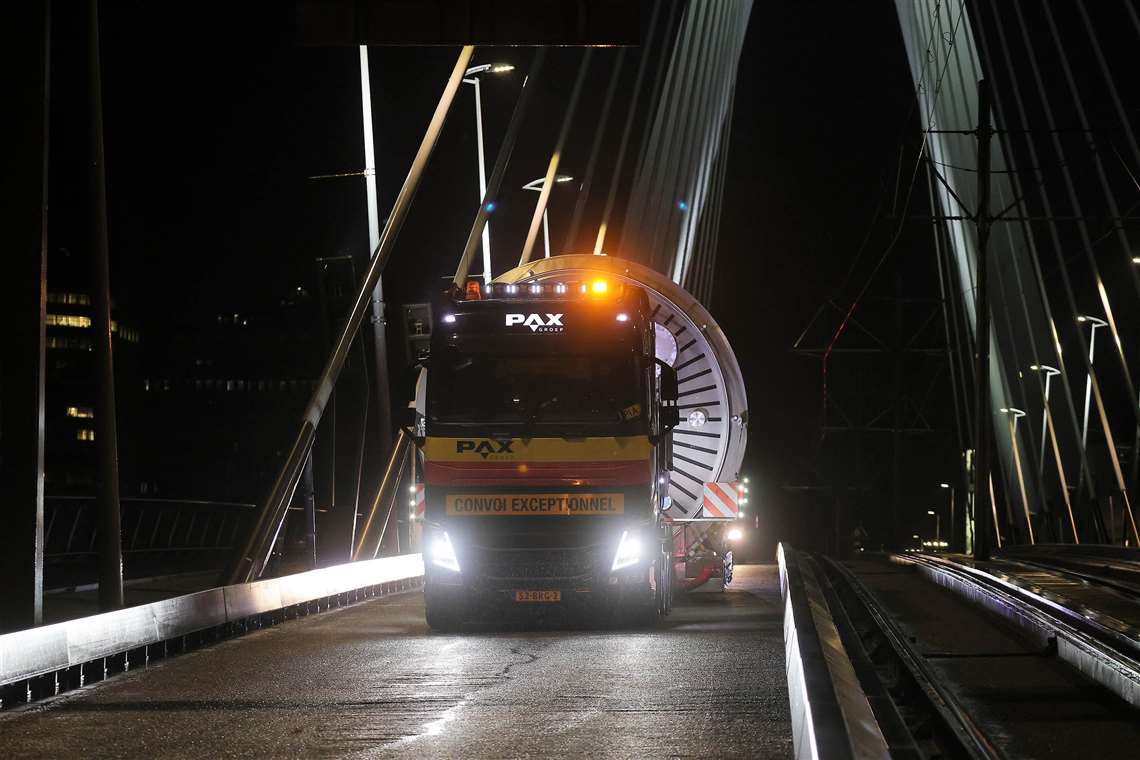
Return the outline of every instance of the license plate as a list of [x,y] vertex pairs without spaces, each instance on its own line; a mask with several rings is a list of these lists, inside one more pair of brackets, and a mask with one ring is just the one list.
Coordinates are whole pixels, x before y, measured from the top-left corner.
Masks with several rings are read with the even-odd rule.
[[514,598],[516,602],[561,602],[561,590],[516,590]]

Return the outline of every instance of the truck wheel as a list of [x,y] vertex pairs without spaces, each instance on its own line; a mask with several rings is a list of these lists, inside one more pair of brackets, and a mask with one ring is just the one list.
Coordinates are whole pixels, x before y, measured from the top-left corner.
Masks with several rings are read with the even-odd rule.
[[462,622],[461,615],[457,609],[445,599],[441,599],[434,594],[425,591],[424,601],[425,605],[425,616],[427,624],[432,630],[439,632],[454,632],[458,630]]

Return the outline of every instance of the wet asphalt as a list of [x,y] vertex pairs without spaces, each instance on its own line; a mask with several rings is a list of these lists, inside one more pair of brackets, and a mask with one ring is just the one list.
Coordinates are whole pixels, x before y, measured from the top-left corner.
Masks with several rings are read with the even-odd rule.
[[421,594],[403,594],[289,622],[172,659],[51,700],[0,715],[0,755],[11,758],[416,757],[495,758],[548,757],[719,757],[786,758],[793,754],[785,674],[778,572],[774,565],[740,566],[730,592],[688,594],[665,623],[652,630],[575,629],[534,626],[487,627],[456,634],[433,634],[425,627]]

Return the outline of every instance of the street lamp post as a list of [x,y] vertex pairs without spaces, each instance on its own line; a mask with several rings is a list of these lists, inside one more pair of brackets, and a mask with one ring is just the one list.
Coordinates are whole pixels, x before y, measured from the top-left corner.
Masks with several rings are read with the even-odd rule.
[[[474,85],[479,189],[479,203],[483,203],[483,199],[486,194],[486,177],[481,100],[481,87],[479,75],[486,73],[498,74],[512,71],[515,67],[509,64],[485,64],[468,68],[464,74],[463,83]],[[489,283],[492,277],[489,233],[490,221],[483,226],[482,237],[482,245],[484,270],[483,274],[484,284]]]
[[[545,258],[550,258],[550,245],[548,215],[548,208],[543,208],[543,229]],[[541,177],[522,186],[522,190],[529,190],[541,193],[542,187],[545,177]],[[573,176],[558,174],[554,180],[557,183],[562,184],[573,181]]]
[[1013,460],[1020,490],[1027,527],[1027,531],[1030,544],[1035,544],[1035,537],[1030,514],[1025,486],[1023,471],[1017,441],[1017,420],[1027,414],[1022,410],[1010,407],[1004,407],[999,410],[1010,417],[1009,430],[1011,441],[1011,456]]
[[948,489],[949,493],[949,507],[948,512],[950,527],[949,543],[952,550],[956,548],[956,533],[955,510],[955,489],[950,483],[939,483],[941,489]]
[[[378,276],[370,299],[374,365],[375,369],[375,418],[381,450],[386,450],[390,442],[391,411],[389,393],[388,356],[386,330],[386,309],[384,301],[383,278]],[[369,249],[368,256],[370,260],[378,253],[381,230],[379,218],[374,136],[371,100],[370,69],[367,45],[360,45],[359,56],[365,165],[363,173],[365,179]],[[355,532],[355,517],[351,528]],[[350,552],[352,543],[350,538],[349,547]]]
[[1095,317],[1083,315],[1077,317],[1077,322],[1091,324],[1088,361],[1091,369],[1087,375],[1084,402],[1082,429],[1082,448],[1086,447],[1087,441],[1087,432],[1090,408],[1092,377],[1091,368],[1093,364],[1095,352],[1095,339],[1097,328],[1107,326],[1107,322]]
[[1044,470],[1044,461],[1047,435],[1052,446],[1061,494],[1065,504],[1073,537],[1076,544],[1080,543],[1064,468],[1056,438],[1056,432],[1052,423],[1050,403],[1050,382],[1052,377],[1061,373],[1059,369],[1046,365],[1031,365],[1030,369],[1035,372],[1044,373],[1042,427],[1038,471],[1038,486],[1042,493],[1042,501],[1045,505]]
[[940,516],[936,510],[928,510],[927,515],[935,517],[936,524],[935,537],[935,544],[934,544],[936,551],[940,546],[941,541],[940,536]]
[[1041,431],[1041,439],[1039,455],[1038,478],[1039,487],[1043,476],[1048,419],[1049,413],[1048,409],[1051,381],[1052,377],[1060,374],[1060,370],[1047,365],[1035,365],[1030,365],[1030,370],[1036,372],[1043,372],[1045,376],[1043,395],[1043,407]]

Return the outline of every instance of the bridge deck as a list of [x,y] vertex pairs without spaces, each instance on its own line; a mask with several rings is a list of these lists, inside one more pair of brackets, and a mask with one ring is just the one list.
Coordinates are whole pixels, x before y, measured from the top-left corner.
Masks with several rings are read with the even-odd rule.
[[774,566],[738,567],[733,592],[691,595],[659,630],[639,632],[601,630],[479,631],[454,636],[428,633],[419,594],[398,595],[267,629],[0,716],[0,743],[7,757],[101,756],[106,757],[290,757],[343,754],[494,757],[544,755],[788,757],[792,752],[783,655],[781,602]]

